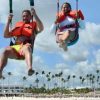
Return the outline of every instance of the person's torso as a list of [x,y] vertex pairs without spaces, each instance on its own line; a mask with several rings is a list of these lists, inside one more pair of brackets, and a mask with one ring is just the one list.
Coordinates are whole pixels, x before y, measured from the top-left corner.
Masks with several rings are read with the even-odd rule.
[[75,23],[75,20],[72,18],[68,16],[66,16],[65,20],[64,20],[61,22],[59,24],[60,27],[67,25],[70,25]]
[[15,44],[22,44],[31,43],[31,38],[30,38],[26,36],[22,36],[24,35],[20,36],[17,36],[15,40]]
[[14,36],[23,36],[32,37],[30,36],[34,33],[33,32],[36,28],[36,22],[31,23],[33,22],[27,24],[22,22],[17,22],[14,29],[12,30],[11,34]]

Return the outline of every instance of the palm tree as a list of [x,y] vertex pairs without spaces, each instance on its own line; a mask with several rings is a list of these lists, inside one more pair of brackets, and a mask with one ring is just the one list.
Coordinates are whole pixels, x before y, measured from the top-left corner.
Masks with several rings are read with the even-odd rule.
[[37,76],[39,73],[37,71],[35,75]]
[[81,86],[82,84],[82,76],[79,77],[80,81]]
[[49,74],[46,74],[47,79],[49,76]]
[[4,94],[4,83],[5,77],[3,75],[2,80],[3,80],[2,83],[2,90]]
[[35,73],[36,77],[36,79],[39,73],[37,72]]
[[87,88],[89,84],[89,74],[86,75],[87,83]]
[[89,74],[90,86],[92,89],[92,74]]
[[43,88],[44,86],[44,79],[43,75],[45,74],[45,71],[42,71],[42,75],[43,83]]
[[97,82],[97,88],[99,88],[98,84],[99,86],[99,78],[100,78],[99,74],[100,70],[97,69],[96,71],[97,75],[97,80],[96,78]]
[[27,78],[24,76],[23,77],[23,87],[25,90],[25,82]]
[[27,79],[24,75],[23,80],[24,81]]
[[55,83],[54,84],[54,89],[58,87],[56,86],[59,84]]
[[92,88],[95,89],[95,75],[92,75]]
[[[55,75],[52,75],[51,78],[52,80],[52,84],[53,82],[54,77],[55,79]],[[54,85],[54,87],[55,87],[55,86]]]
[[39,79],[37,78],[36,78],[35,82],[36,84],[37,89],[38,87]]
[[8,84],[10,80],[10,76],[13,74],[10,72],[8,72],[9,79],[8,80]]
[[45,74],[45,71],[42,71],[42,74]]
[[46,74],[46,76],[48,84],[48,90],[49,88],[49,83],[51,79],[50,78],[50,73]]
[[96,79],[97,84],[97,88],[99,88],[99,84],[100,76],[97,76],[97,81]]
[[35,82],[38,77],[39,72],[36,72],[35,75]]
[[82,84],[84,84],[85,78],[82,78]]
[[48,90],[50,86],[50,84],[49,86],[51,79],[49,76],[47,80],[48,82]]
[[51,82],[51,77],[50,79],[51,75],[51,72],[48,72],[48,74]]
[[61,78],[62,84],[62,88],[65,88],[65,84],[66,80],[63,78]]
[[73,77],[73,90],[74,88],[74,79],[77,77],[75,75],[71,76]]
[[[59,84],[60,83],[62,75],[63,75],[63,74],[62,70],[61,72],[59,72],[58,76],[59,80]],[[61,84],[60,87],[61,89]]]
[[13,74],[10,72],[8,72],[8,77],[9,75],[8,80],[8,84],[9,90],[8,90],[10,93],[10,76]]
[[70,83],[69,85],[71,76],[69,74],[67,78],[68,86],[66,87],[70,87]]
[[99,72],[99,70],[96,70],[97,75]]
[[48,72],[49,76],[51,73],[52,72]]
[[56,74],[54,75],[56,79],[56,83],[58,83],[58,76],[60,75]]

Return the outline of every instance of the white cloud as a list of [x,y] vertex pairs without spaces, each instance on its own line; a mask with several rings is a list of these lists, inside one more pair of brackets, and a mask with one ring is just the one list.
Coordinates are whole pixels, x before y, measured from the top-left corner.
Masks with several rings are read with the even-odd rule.
[[61,53],[60,54],[64,59],[66,61],[73,61],[77,62],[84,61],[87,59],[89,52],[89,51],[84,48],[80,48],[82,47],[78,48],[77,45],[75,49],[74,47],[70,49],[68,50],[70,51]]
[[84,44],[89,46],[90,45],[99,45],[100,43],[100,33],[99,35],[100,29],[100,24],[98,25],[94,23],[88,22],[86,24],[86,28],[80,32],[80,35],[82,39],[83,43],[86,43]]
[[55,68],[60,70],[64,69],[63,70],[67,68],[67,65],[64,63],[58,63],[60,64],[56,64]]
[[100,70],[100,49],[95,52],[96,62],[97,68],[98,66]]
[[[64,74],[75,74],[79,75],[83,73],[93,72],[96,68],[95,66],[98,66],[96,67],[100,68],[100,50],[97,49],[99,48],[90,49],[92,45],[93,48],[94,46],[94,45],[100,47],[100,24],[98,25],[94,24],[96,23],[87,22],[85,25],[85,29],[79,31],[80,37],[78,43],[70,47],[68,47],[68,51],[66,52],[60,49],[56,43],[55,38],[55,34],[51,34],[50,31],[50,27],[52,24],[55,18],[56,8],[56,0],[52,2],[50,1],[52,0],[42,0],[42,2],[39,1],[41,0],[35,0],[35,6],[37,13],[42,21],[45,27],[44,31],[37,36],[35,43],[35,50],[38,49],[42,51],[42,50],[48,53],[48,52],[52,52],[54,55],[55,53],[57,54],[64,60],[63,63],[58,63],[54,65],[56,70],[55,71],[55,72],[59,71],[58,72],[62,69],[64,70]],[[14,60],[10,60],[8,63],[8,64],[4,71],[6,72],[11,71],[17,75],[22,75],[22,74],[26,75],[27,71],[27,67],[25,63],[25,62],[18,61]],[[13,9],[14,7],[14,18],[13,23],[14,23],[19,20],[21,20],[21,13],[23,9],[30,9],[29,5],[28,0],[13,0],[14,4]],[[8,0],[0,0],[0,22],[6,23],[5,22],[7,19],[9,8]],[[41,57],[36,55],[34,56],[33,54],[33,69],[34,67],[37,71],[46,70],[47,72],[48,68],[48,65],[46,65],[44,59]],[[72,66],[69,64],[64,64],[68,61],[69,62],[75,62],[75,65],[73,69],[68,69]],[[90,58],[89,57],[90,55],[94,55],[91,57],[95,58],[94,62],[89,63]],[[3,49],[1,50],[0,48],[0,54],[3,50]],[[16,70],[17,67],[17,72]]]
[[[47,27],[48,23],[50,25],[49,23],[52,23],[52,21],[47,21],[53,19],[54,19],[56,10],[56,1],[51,2],[51,0],[46,1],[48,0],[42,0],[42,2],[41,2],[37,0],[35,2],[35,6],[34,6],[36,10],[37,13],[42,20],[46,20],[43,22]],[[13,13],[14,15],[13,19],[13,23],[14,23],[19,20],[21,20],[21,12],[25,9],[30,9],[30,5],[29,0],[13,0]],[[4,23],[6,22],[9,11],[9,0],[1,0],[0,3],[0,18],[1,16],[0,21]],[[47,12],[51,12],[52,9],[52,14]]]
[[[76,64],[75,72],[80,75],[84,75],[85,74],[86,76],[86,73],[91,72],[92,74],[93,70],[93,66],[92,65],[87,62],[89,61],[82,61],[84,62],[80,62]],[[90,69],[90,67],[91,67],[91,68]]]

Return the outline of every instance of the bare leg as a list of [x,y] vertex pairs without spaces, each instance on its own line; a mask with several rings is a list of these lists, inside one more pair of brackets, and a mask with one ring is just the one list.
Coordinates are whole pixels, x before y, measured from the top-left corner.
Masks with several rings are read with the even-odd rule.
[[11,47],[9,47],[5,49],[1,55],[0,60],[0,77],[2,77],[2,72],[4,68],[7,64],[8,58],[13,58],[11,59],[16,58],[17,58],[17,57],[14,51]]
[[68,40],[70,33],[69,35],[69,31],[65,31],[67,32],[60,32],[63,33],[58,35],[59,43],[60,45],[59,46],[65,50],[63,51],[67,51],[67,47],[66,42]]
[[0,78],[2,78],[2,72],[4,67],[6,66],[8,58],[6,57],[6,53],[4,51],[3,54],[0,55],[1,56],[0,59]]
[[68,40],[69,34],[70,36],[69,31],[64,31],[66,32],[60,32],[63,33],[59,35],[59,40],[61,41],[65,41],[67,38]]
[[24,46],[23,46],[22,50],[24,57],[25,55],[25,60],[27,64],[28,68],[28,75],[30,75],[31,76],[34,72],[34,70],[32,70],[32,51],[30,46],[26,45]]

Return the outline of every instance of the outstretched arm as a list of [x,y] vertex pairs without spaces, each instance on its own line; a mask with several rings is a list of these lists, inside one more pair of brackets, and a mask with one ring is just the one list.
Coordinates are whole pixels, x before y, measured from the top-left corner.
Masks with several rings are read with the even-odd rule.
[[37,29],[36,30],[38,33],[42,31],[43,31],[44,27],[43,24],[37,15],[34,8],[31,9],[32,15],[35,19],[37,24]]
[[10,14],[8,17],[7,23],[4,30],[4,36],[5,38],[9,38],[12,37],[12,36],[10,32],[9,28],[13,15]]

